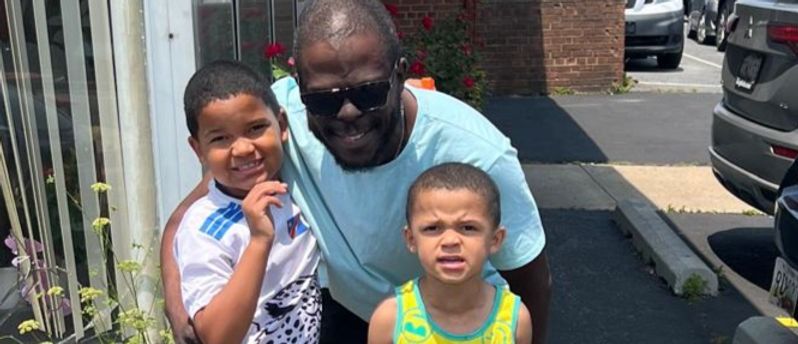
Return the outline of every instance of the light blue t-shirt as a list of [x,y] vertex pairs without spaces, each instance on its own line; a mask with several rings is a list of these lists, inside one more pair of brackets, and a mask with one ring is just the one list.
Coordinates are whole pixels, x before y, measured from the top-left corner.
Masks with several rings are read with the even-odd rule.
[[509,270],[521,267],[532,261],[543,250],[545,238],[537,208],[527,184],[515,150],[508,139],[482,115],[461,101],[439,92],[410,88],[418,103],[418,114],[408,143],[394,161],[364,171],[350,172],[343,170],[324,146],[309,130],[305,108],[300,99],[298,86],[293,78],[283,78],[272,86],[278,101],[287,111],[290,135],[288,144],[284,146],[286,155],[281,172],[295,202],[304,210],[322,253],[324,280],[334,299],[367,321],[376,306],[393,292],[394,287],[421,275],[423,271],[417,257],[407,250],[402,233],[405,223],[405,206],[407,190],[416,177],[430,167],[447,162],[460,162],[474,165],[488,172],[497,184],[501,194],[502,225],[507,228],[507,237],[500,251],[489,258],[492,266],[500,270]]

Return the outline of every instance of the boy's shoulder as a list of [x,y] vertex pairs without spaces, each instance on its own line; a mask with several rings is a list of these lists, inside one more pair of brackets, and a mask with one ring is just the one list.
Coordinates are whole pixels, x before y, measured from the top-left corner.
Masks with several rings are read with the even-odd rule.
[[221,240],[223,236],[227,231],[225,229],[238,222],[243,216],[243,211],[240,203],[229,200],[220,199],[213,196],[213,191],[195,201],[187,210],[178,228],[178,235],[201,235],[208,236],[217,240]]

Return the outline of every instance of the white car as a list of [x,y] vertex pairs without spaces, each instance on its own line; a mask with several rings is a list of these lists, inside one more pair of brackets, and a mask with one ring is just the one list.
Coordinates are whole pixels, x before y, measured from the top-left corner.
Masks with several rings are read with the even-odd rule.
[[684,26],[683,22],[684,6],[682,0],[626,0],[625,19],[625,31],[626,35],[625,46],[625,57],[630,58],[645,58],[651,56],[656,56],[659,67],[667,69],[677,69],[681,61],[684,43]]

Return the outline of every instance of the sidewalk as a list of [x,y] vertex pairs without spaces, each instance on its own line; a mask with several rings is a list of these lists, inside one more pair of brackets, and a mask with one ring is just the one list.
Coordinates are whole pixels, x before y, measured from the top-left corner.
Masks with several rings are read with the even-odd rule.
[[638,197],[645,197],[660,210],[667,212],[684,213],[699,213],[760,214],[756,210],[734,197],[717,182],[712,174],[711,167],[705,166],[645,166],[625,165],[579,164],[552,165],[547,164],[526,164],[524,168],[528,183],[540,208],[555,209],[613,210],[617,200]]

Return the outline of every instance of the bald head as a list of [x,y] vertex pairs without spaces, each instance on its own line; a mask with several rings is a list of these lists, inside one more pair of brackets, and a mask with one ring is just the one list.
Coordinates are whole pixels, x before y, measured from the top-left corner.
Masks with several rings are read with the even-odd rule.
[[392,64],[400,57],[400,47],[393,23],[383,4],[377,0],[311,0],[304,8],[299,18],[294,47],[294,57],[299,64],[298,69],[301,76],[303,67],[303,49],[317,42],[324,42],[336,48],[346,39],[356,34],[375,34],[379,37],[380,47],[383,51],[387,66]]

